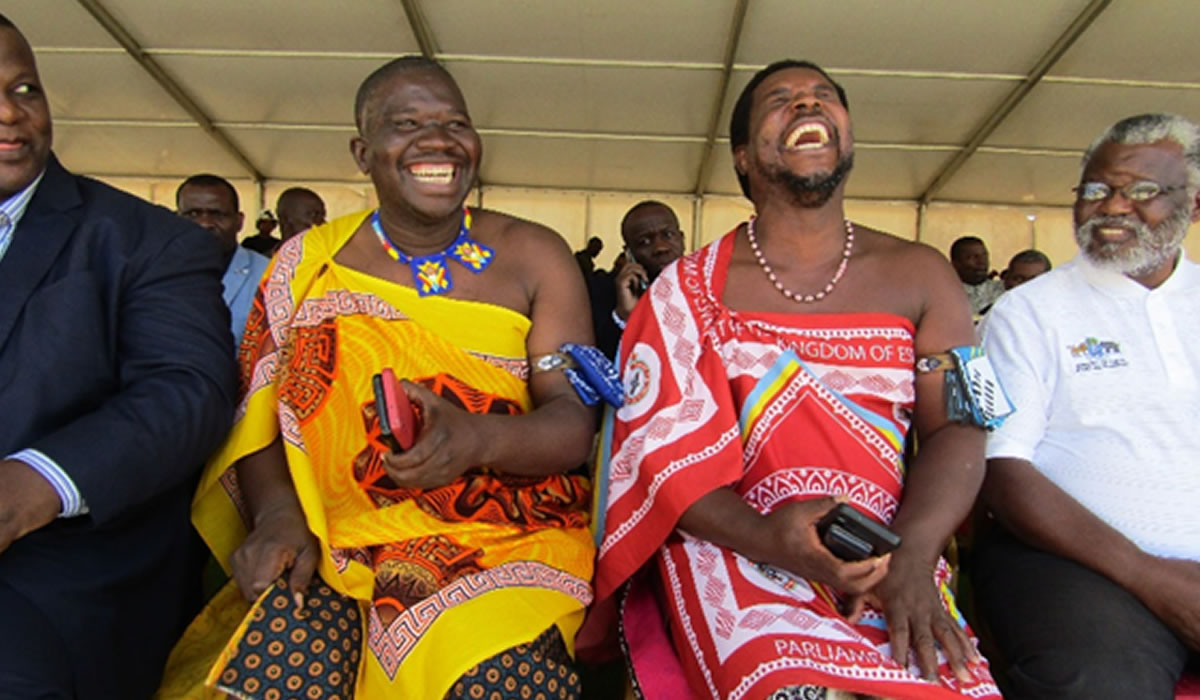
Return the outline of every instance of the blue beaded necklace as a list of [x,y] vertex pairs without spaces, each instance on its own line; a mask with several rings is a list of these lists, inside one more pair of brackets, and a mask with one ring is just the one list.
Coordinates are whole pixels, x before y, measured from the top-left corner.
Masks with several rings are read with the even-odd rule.
[[441,251],[423,256],[409,256],[398,249],[385,233],[381,224],[379,210],[372,213],[371,224],[384,249],[393,260],[410,266],[414,284],[420,296],[443,294],[453,289],[453,281],[446,260],[450,257],[477,275],[490,265],[495,255],[494,250],[472,238],[470,232],[472,217],[469,209],[465,206],[459,233],[449,246]]

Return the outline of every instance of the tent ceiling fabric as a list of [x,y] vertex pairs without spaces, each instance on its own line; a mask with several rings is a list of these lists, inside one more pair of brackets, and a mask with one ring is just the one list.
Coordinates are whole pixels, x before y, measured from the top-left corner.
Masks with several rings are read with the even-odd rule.
[[703,193],[739,194],[728,151],[727,124],[732,102],[757,68],[780,57],[808,58],[824,66],[847,87],[858,146],[849,197],[917,200],[1076,19],[1090,8],[1101,11],[1045,75],[934,195],[937,200],[1028,205],[1068,205],[1080,151],[1110,122],[1140,111],[1167,111],[1200,117],[1199,46],[1191,36],[1200,19],[1200,2],[1189,0],[1048,0],[880,2],[876,0],[748,0],[726,91],[721,91],[725,52],[738,2],[679,0],[509,0],[211,0],[200,4],[154,0],[9,0],[3,9],[35,45],[56,123],[56,151],[76,171],[105,176],[181,177],[202,170],[242,179],[251,174],[137,63],[84,5],[100,6],[186,94],[256,170],[273,181],[363,182],[348,153],[354,91],[368,72],[392,56],[421,51],[406,8],[423,16],[431,47],[460,82],[484,141],[483,184],[691,194],[702,171],[713,111],[721,111]]

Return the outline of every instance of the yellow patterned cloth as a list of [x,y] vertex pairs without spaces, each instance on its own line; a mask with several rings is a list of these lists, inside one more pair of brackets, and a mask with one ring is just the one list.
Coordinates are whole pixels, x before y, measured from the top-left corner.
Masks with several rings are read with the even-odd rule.
[[[333,257],[369,214],[364,212],[330,222],[286,243],[273,259],[251,312],[241,349],[242,401],[230,439],[207,466],[193,506],[193,520],[223,567],[246,535],[233,464],[282,436],[289,469],[310,527],[322,544],[318,573],[334,590],[359,602],[365,627],[356,697],[440,698],[466,670],[506,649],[532,640],[555,624],[573,653],[573,638],[589,601],[594,549],[587,531],[590,484],[583,476],[516,477],[479,467],[441,488],[422,490],[397,487],[385,473],[370,377],[385,366],[469,411],[517,415],[531,410],[525,342],[530,320],[504,307],[437,296],[419,297],[416,291],[340,265]],[[212,691],[196,687],[202,667],[209,688],[221,674],[215,654],[231,655],[238,640],[232,636],[248,610],[244,602],[231,614],[238,597],[225,590],[196,621],[173,653],[160,697],[204,697]]]

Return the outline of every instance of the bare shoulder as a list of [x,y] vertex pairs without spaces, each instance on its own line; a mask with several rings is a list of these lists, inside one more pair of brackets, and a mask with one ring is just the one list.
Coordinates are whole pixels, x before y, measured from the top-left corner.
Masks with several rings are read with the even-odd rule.
[[861,243],[856,242],[865,257],[869,258],[873,266],[885,268],[890,278],[908,285],[937,289],[947,284],[957,286],[958,278],[947,258],[940,252],[927,244],[909,240],[887,233],[856,224],[856,237]]
[[551,229],[541,224],[507,214],[485,209],[472,209],[472,227],[479,240],[493,247],[519,254],[534,254],[549,255],[562,254],[570,256],[571,251],[563,237]]
[[538,299],[556,295],[570,298],[573,302],[586,306],[587,295],[583,277],[567,242],[555,231],[543,225],[503,213],[481,209],[472,209],[472,234],[482,243],[492,248],[496,254],[494,266],[500,277],[519,289],[526,305],[532,305]]

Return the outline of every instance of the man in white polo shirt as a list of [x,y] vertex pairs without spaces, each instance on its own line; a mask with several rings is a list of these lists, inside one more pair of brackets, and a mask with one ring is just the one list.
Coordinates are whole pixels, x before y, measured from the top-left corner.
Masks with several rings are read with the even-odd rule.
[[1200,269],[1182,256],[1182,242],[1190,224],[1200,217],[1200,127],[1180,117],[1155,114],[1128,118],[1113,126],[1086,151],[1074,211],[1079,257],[1007,293],[993,307],[983,333],[985,348],[1018,411],[989,438],[984,500],[1000,527],[980,541],[973,572],[979,610],[1007,671],[1006,698],[1172,698],[1175,683],[1200,648],[1200,326]]

